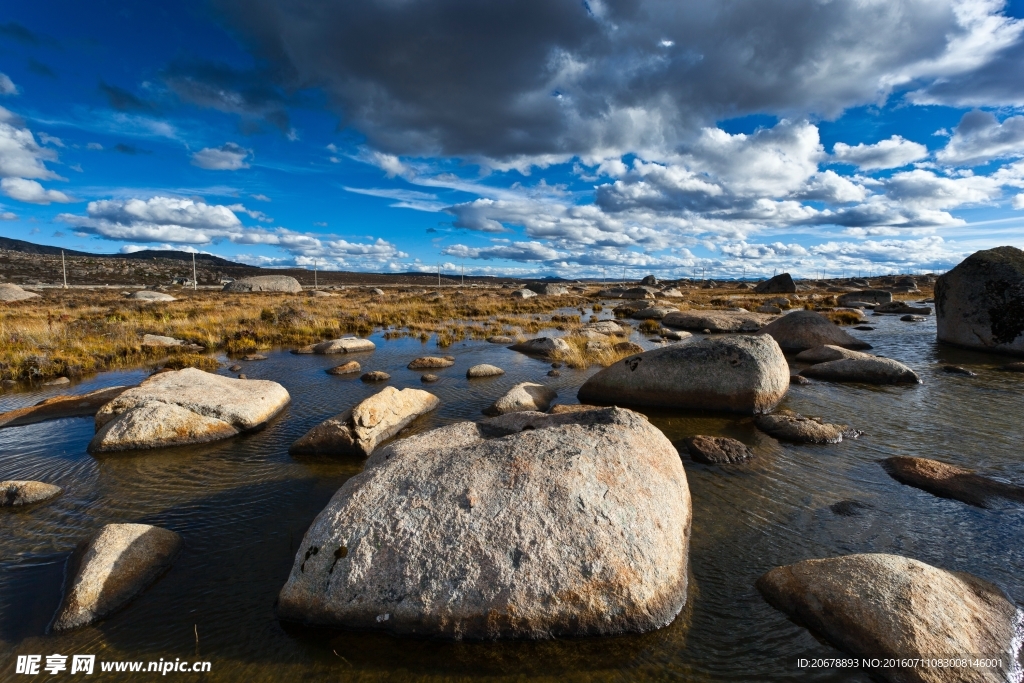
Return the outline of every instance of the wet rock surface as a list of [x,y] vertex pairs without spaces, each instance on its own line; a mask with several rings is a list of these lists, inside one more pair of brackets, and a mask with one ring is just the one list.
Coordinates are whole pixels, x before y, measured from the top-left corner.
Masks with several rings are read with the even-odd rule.
[[812,378],[836,382],[855,382],[873,384],[916,384],[921,382],[919,376],[909,367],[891,359],[876,357],[867,358],[849,358],[817,364],[803,370],[799,374]]
[[104,405],[117,397],[129,388],[124,386],[115,386],[77,395],[64,395],[52,397],[28,407],[0,413],[0,428],[12,427],[65,418],[93,416]]
[[758,429],[780,440],[798,443],[810,443],[823,444],[840,443],[844,438],[857,438],[861,435],[859,431],[852,429],[847,425],[825,423],[819,418],[808,418],[791,411],[780,411],[776,413],[755,416],[754,422]]
[[969,470],[935,460],[905,456],[895,456],[882,461],[882,466],[890,476],[903,484],[924,490],[937,496],[954,499],[979,507],[990,507],[996,499],[1000,498],[1024,504],[1024,487],[994,480]]
[[684,440],[685,445],[692,459],[697,462],[708,464],[729,464],[743,462],[753,457],[753,452],[744,444],[738,440],[726,437],[719,437],[699,435]]
[[26,480],[9,480],[0,482],[0,507],[22,507],[52,499],[62,493],[61,487],[43,482]]

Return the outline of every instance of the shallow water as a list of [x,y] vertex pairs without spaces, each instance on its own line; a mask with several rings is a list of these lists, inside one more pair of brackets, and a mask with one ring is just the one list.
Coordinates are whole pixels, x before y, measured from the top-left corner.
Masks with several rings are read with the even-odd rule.
[[[839,654],[763,602],[752,584],[768,568],[804,559],[856,552],[891,552],[984,577],[1024,603],[1024,508],[1008,505],[985,511],[898,484],[876,462],[894,454],[931,457],[1017,481],[1024,480],[1024,376],[994,370],[1006,358],[936,346],[934,323],[906,323],[891,315],[868,317],[877,330],[853,333],[873,344],[876,353],[907,363],[923,376],[922,386],[876,387],[819,383],[791,387],[783,406],[865,431],[860,439],[827,446],[785,446],[755,430],[749,418],[645,411],[673,442],[697,433],[731,435],[751,445],[758,457],[750,464],[726,467],[701,466],[682,455],[694,504],[690,603],[670,627],[645,635],[535,643],[452,643],[396,639],[385,635],[304,629],[278,623],[272,610],[305,529],[341,484],[362,468],[362,461],[289,457],[287,447],[310,427],[382,388],[351,378],[328,376],[323,370],[355,357],[366,370],[388,370],[393,387],[423,387],[441,397],[442,407],[413,426],[417,430],[480,417],[480,410],[518,381],[539,381],[557,388],[560,402],[575,403],[575,391],[592,372],[562,368],[560,378],[545,377],[549,364],[485,342],[460,343],[444,351],[412,339],[386,341],[375,335],[376,352],[328,357],[272,352],[268,361],[241,363],[248,377],[279,381],[292,393],[292,404],[262,431],[212,445],[93,457],[84,450],[93,433],[91,419],[72,419],[0,430],[0,479],[39,479],[64,486],[64,495],[50,503],[0,515],[0,680],[14,679],[15,654],[95,654],[102,660],[210,659],[209,680],[533,680],[868,681],[863,672],[800,670],[795,659]],[[60,601],[65,561],[77,543],[105,523],[146,521],[179,532],[185,547],[171,570],[125,609],[94,626],[61,637],[44,633]],[[456,356],[456,366],[436,372],[442,380],[423,386],[407,361],[424,354]],[[105,374],[80,383],[72,392],[141,381],[145,372]],[[67,388],[0,395],[0,411],[25,406]],[[504,367],[506,376],[467,381],[465,369],[484,362]],[[828,506],[851,498],[870,505],[855,517],[836,516]],[[978,372],[977,378],[943,373],[941,363],[958,363]],[[106,675],[113,680],[133,680],[123,673]]]

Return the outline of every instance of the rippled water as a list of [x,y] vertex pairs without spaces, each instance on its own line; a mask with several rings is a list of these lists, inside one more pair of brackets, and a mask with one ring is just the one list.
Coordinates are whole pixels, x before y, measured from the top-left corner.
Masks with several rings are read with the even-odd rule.
[[[682,455],[694,502],[691,564],[693,577],[689,605],[670,627],[645,635],[535,643],[452,643],[398,639],[376,634],[304,629],[278,623],[272,610],[305,529],[341,484],[361,469],[362,461],[289,457],[287,447],[311,426],[381,389],[352,378],[328,376],[323,370],[351,357],[325,357],[273,352],[267,361],[243,363],[248,377],[280,381],[292,395],[292,404],[263,431],[210,445],[93,457],[84,450],[93,433],[91,419],[72,419],[0,430],[0,479],[37,479],[62,485],[65,494],[49,504],[0,515],[0,680],[14,679],[14,654],[95,654],[103,660],[211,659],[211,681],[536,679],[563,680],[867,681],[865,673],[846,671],[803,671],[795,667],[796,657],[835,656],[835,651],[767,605],[752,586],[771,567],[804,559],[856,552],[897,552],[947,569],[968,571],[996,583],[1024,603],[1024,508],[1008,505],[985,511],[899,485],[876,462],[896,453],[935,458],[1018,481],[1024,480],[1024,377],[994,370],[1006,358],[940,347],[934,342],[934,323],[904,323],[894,316],[868,318],[876,331],[854,332],[874,345],[876,353],[905,362],[921,374],[924,385],[884,387],[819,383],[792,387],[783,405],[805,414],[848,424],[866,432],[859,440],[824,446],[785,446],[755,430],[749,418],[646,411],[673,442],[697,433],[731,435],[751,445],[758,457],[746,466],[703,466]],[[185,547],[171,570],[124,610],[92,627],[59,637],[44,633],[61,599],[64,563],[77,543],[105,523],[146,521],[181,533]],[[404,369],[411,358],[440,350],[412,339],[386,341],[375,335],[376,352],[354,355],[367,370],[387,370],[395,387],[423,387],[441,397],[441,408],[415,425],[416,430],[480,417],[480,411],[514,383],[534,379],[557,388],[560,402],[575,403],[576,388],[594,371],[563,369],[561,378],[547,378],[548,364],[487,343],[469,342],[445,350],[458,360],[434,385],[420,385],[420,373]],[[141,381],[143,371],[106,374],[81,383],[74,392]],[[0,411],[25,406],[62,390],[0,395]],[[503,377],[466,380],[465,369],[484,361],[507,369]],[[871,506],[854,518],[835,515],[828,506],[851,498]],[[958,363],[977,371],[977,378],[943,373],[941,363]]]

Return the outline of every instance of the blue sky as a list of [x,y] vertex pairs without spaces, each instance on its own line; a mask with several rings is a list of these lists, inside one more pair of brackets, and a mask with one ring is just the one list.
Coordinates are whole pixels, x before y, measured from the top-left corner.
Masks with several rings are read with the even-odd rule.
[[1024,28],[1021,4],[984,0],[834,0],[679,2],[675,0],[524,0],[497,4],[462,0],[368,0],[363,3],[244,0],[174,3],[80,3],[40,1],[4,8],[0,37],[0,235],[106,254],[148,248],[198,250],[257,265],[384,271],[466,269],[466,273],[580,276],[686,276],[701,268],[715,276],[760,276],[784,269],[801,275],[944,271],[976,249],[1024,244]]

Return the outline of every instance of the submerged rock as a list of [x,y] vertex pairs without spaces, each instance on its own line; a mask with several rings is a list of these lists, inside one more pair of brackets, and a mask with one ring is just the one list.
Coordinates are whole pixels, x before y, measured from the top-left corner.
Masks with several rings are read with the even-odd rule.
[[282,275],[269,275],[243,278],[235,280],[225,285],[222,291],[227,292],[269,292],[300,293],[302,288],[299,282],[293,277]]
[[361,371],[361,365],[356,361],[350,361],[326,370],[326,373],[332,375],[341,375],[357,373]]
[[421,376],[420,381],[423,383],[431,383],[439,381],[440,377],[438,375],[430,373],[426,373]]
[[455,360],[452,356],[444,357],[437,357],[423,356],[415,359],[408,364],[407,368],[411,370],[434,369],[446,368],[454,365]]
[[947,273],[939,277],[935,284],[938,341],[969,348],[1024,355],[1024,251],[1009,245],[993,249],[976,252]]
[[753,457],[752,451],[744,444],[738,440],[726,437],[719,437],[700,435],[683,440],[693,461],[709,464],[727,464],[743,462]]
[[364,400],[352,408],[317,425],[300,438],[290,447],[289,452],[294,455],[349,455],[368,456],[377,446],[394,436],[418,417],[435,409],[441,403],[436,396],[425,391],[408,388],[400,391],[392,387],[385,387],[382,391]]
[[977,373],[962,367],[953,365],[943,365],[942,368],[944,372],[952,374],[958,374],[968,376],[977,376]]
[[858,438],[862,433],[845,425],[825,423],[819,418],[808,418],[790,411],[781,411],[777,413],[756,416],[754,421],[757,428],[780,440],[798,443],[805,443],[828,444],[841,442],[845,438]]
[[801,352],[795,356],[794,360],[805,363],[816,364],[849,358],[873,358],[875,356],[861,352],[855,351],[834,345],[822,345]]
[[834,514],[847,517],[858,516],[865,510],[872,509],[872,505],[851,499],[837,502],[828,507]]
[[905,456],[895,456],[882,461],[882,466],[890,476],[902,483],[928,492],[941,497],[954,499],[979,507],[989,507],[993,498],[1002,498],[1018,502],[1024,502],[1024,486],[1013,485],[988,478],[969,470],[935,460]]
[[851,349],[870,349],[871,345],[854,337],[817,312],[808,310],[797,310],[779,318],[757,331],[756,335],[769,335],[775,339],[784,352],[798,352],[825,345],[831,345]]
[[568,353],[570,350],[568,343],[563,339],[555,337],[540,337],[512,345],[510,349],[530,355],[549,357],[557,353]]
[[625,358],[600,371],[589,379],[578,391],[579,400],[584,403],[671,407],[680,409],[725,411],[749,414],[770,411],[782,398],[789,386],[789,369],[781,350],[771,337],[737,337],[702,339],[693,343],[672,345]]
[[505,371],[501,368],[493,365],[485,364],[480,364],[470,367],[467,371],[467,378],[479,378],[499,376],[505,374]]
[[96,414],[97,433],[88,446],[91,452],[116,451],[202,443],[227,438],[263,425],[285,407],[291,399],[288,393],[279,383],[263,380],[241,380],[220,376],[192,368],[153,375],[138,386],[127,390],[101,408]]
[[761,329],[771,320],[773,316],[745,311],[732,311],[706,310],[704,311],[680,311],[669,313],[662,318],[662,324],[667,327],[691,330],[703,330],[709,332],[755,332]]
[[963,659],[971,657],[1000,659],[1002,669],[909,666],[876,670],[872,672],[893,683],[993,682],[1009,680],[1011,662],[1016,661],[1015,625],[1017,608],[998,587],[969,574],[949,572],[916,560],[889,554],[858,554],[825,559],[808,560],[769,571],[756,582],[756,587],[770,604],[850,655],[884,659]]
[[69,583],[52,628],[58,633],[90,625],[119,609],[143,591],[170,567],[181,546],[181,537],[172,531],[144,524],[108,524],[87,542],[79,546],[69,562]]
[[495,416],[513,412],[533,411],[542,412],[547,411],[551,403],[557,396],[557,392],[540,384],[525,382],[516,385],[494,403],[483,411],[485,415]]
[[22,507],[51,499],[62,493],[62,487],[38,481],[24,480],[9,480],[0,482],[0,507]]
[[638,413],[614,408],[555,415],[517,412],[480,423],[457,423],[410,437],[374,452],[363,471],[347,481],[309,528],[297,552],[291,573],[278,598],[279,617],[308,623],[455,639],[546,638],[650,631],[669,624],[685,604],[691,507],[686,477],[679,455],[662,433]]
[[13,410],[0,414],[0,428],[19,426],[63,418],[93,416],[104,405],[117,397],[129,388],[124,386],[114,386],[78,395],[64,395],[48,398],[32,406]]
[[878,357],[849,358],[817,364],[803,370],[799,374],[812,378],[836,382],[855,382],[877,384],[920,383],[920,378],[912,369],[895,360]]
[[324,355],[326,354],[349,353],[371,351],[375,349],[375,345],[371,340],[352,337],[346,337],[322,342],[312,346],[312,353]]

